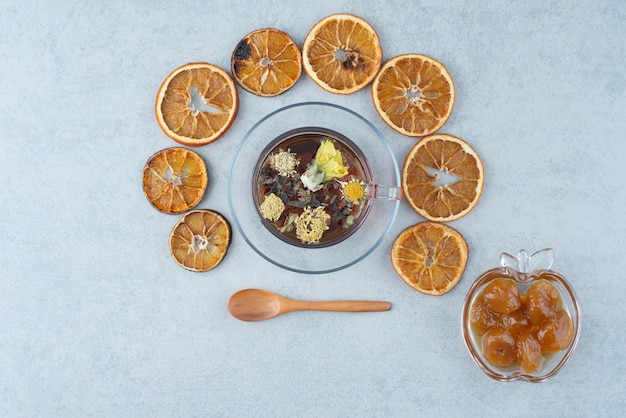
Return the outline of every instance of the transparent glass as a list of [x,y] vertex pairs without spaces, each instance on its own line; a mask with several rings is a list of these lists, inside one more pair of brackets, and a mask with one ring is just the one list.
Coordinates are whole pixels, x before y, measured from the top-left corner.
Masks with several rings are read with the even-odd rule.
[[[319,102],[302,102],[281,108],[265,116],[246,133],[237,148],[230,166],[228,184],[228,198],[234,226],[252,249],[269,262],[291,271],[310,274],[329,273],[351,266],[367,256],[378,247],[390,229],[397,215],[401,195],[400,174],[397,162],[388,144],[382,134],[373,124],[352,110],[334,104]],[[255,200],[258,164],[273,142],[286,133],[304,128],[332,131],[348,139],[366,163],[370,176],[367,190],[369,199],[367,210],[355,229],[343,239],[328,246],[298,246],[286,241],[265,225],[258,211],[258,195]]]
[[[521,380],[535,383],[544,381],[554,376],[563,366],[571,356],[577,344],[581,328],[581,310],[574,290],[564,277],[551,269],[554,259],[552,249],[544,249],[530,255],[524,250],[520,250],[517,257],[503,252],[500,256],[500,267],[485,271],[475,281],[470,288],[466,297],[462,314],[462,328],[464,339],[471,356],[476,363],[489,377],[501,381],[510,381]],[[533,373],[524,372],[517,365],[505,368],[495,366],[488,362],[482,353],[481,344],[482,337],[476,334],[472,329],[470,322],[470,310],[477,297],[490,282],[499,278],[509,278],[515,281],[522,296],[532,283],[538,280],[545,280],[553,284],[559,292],[565,308],[568,312],[573,322],[573,335],[569,344],[564,350],[551,354],[545,358],[540,369]]]

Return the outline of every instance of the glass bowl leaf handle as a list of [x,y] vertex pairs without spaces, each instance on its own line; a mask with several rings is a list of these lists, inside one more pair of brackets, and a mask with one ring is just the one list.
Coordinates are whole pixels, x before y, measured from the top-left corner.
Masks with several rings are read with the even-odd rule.
[[507,253],[502,253],[500,256],[500,262],[502,267],[508,270],[512,270],[524,274],[528,274],[542,270],[549,270],[552,266],[554,259],[554,252],[552,248],[547,248],[538,251],[531,255],[530,255],[523,249],[519,251],[517,257],[511,255]]

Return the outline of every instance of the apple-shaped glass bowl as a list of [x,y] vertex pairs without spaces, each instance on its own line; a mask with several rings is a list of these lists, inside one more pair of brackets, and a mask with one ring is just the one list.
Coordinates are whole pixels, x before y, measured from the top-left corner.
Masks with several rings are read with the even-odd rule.
[[[476,363],[489,377],[501,381],[510,381],[521,380],[535,383],[544,381],[555,375],[563,366],[571,356],[577,344],[581,328],[581,313],[579,304],[574,290],[564,277],[551,269],[554,258],[552,249],[545,249],[530,255],[522,249],[516,257],[503,252],[500,256],[501,266],[486,271],[477,278],[470,288],[466,297],[462,314],[462,328],[464,339],[471,356]],[[495,280],[506,279],[514,281],[523,301],[527,291],[531,286],[539,281],[546,281],[553,285],[559,292],[563,310],[567,312],[571,318],[572,324],[571,338],[565,347],[558,351],[542,355],[538,369],[530,372],[523,370],[518,361],[506,366],[496,366],[489,361],[483,352],[483,335],[472,326],[472,307],[487,286]],[[518,358],[520,354],[520,342],[516,338],[515,345]],[[500,318],[496,327],[505,326]],[[526,310],[525,304],[521,309]]]

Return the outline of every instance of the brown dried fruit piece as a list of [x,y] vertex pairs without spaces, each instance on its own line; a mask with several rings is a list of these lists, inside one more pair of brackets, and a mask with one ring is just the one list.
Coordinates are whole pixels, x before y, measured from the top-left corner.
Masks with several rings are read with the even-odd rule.
[[542,353],[553,353],[565,349],[569,344],[573,336],[573,323],[571,318],[565,310],[560,310],[551,321],[548,321],[539,327],[538,335],[541,342]]
[[537,372],[540,368],[543,359],[541,342],[540,343],[533,327],[522,332],[516,339],[517,355],[517,359],[522,370],[529,373]]
[[517,359],[516,350],[515,339],[510,335],[506,329],[500,328],[493,328],[482,336],[482,350],[485,357],[491,364],[501,367],[509,366]]
[[559,292],[554,285],[544,280],[540,280],[532,284],[528,289],[526,293],[526,310],[528,314],[530,322],[535,325],[541,325],[547,320],[555,317],[558,312],[562,310],[562,301]]
[[520,298],[519,291],[514,281],[510,279],[495,279],[486,286],[482,294],[486,305],[493,311],[500,314],[510,314],[519,309],[522,305]]

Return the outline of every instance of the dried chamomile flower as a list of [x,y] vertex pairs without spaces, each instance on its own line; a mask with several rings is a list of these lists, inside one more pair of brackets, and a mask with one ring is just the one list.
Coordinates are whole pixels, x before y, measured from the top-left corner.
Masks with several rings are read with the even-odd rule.
[[364,198],[366,193],[366,184],[362,181],[356,178],[352,178],[346,182],[339,182],[342,187],[342,196],[348,201],[352,203],[358,202]]

